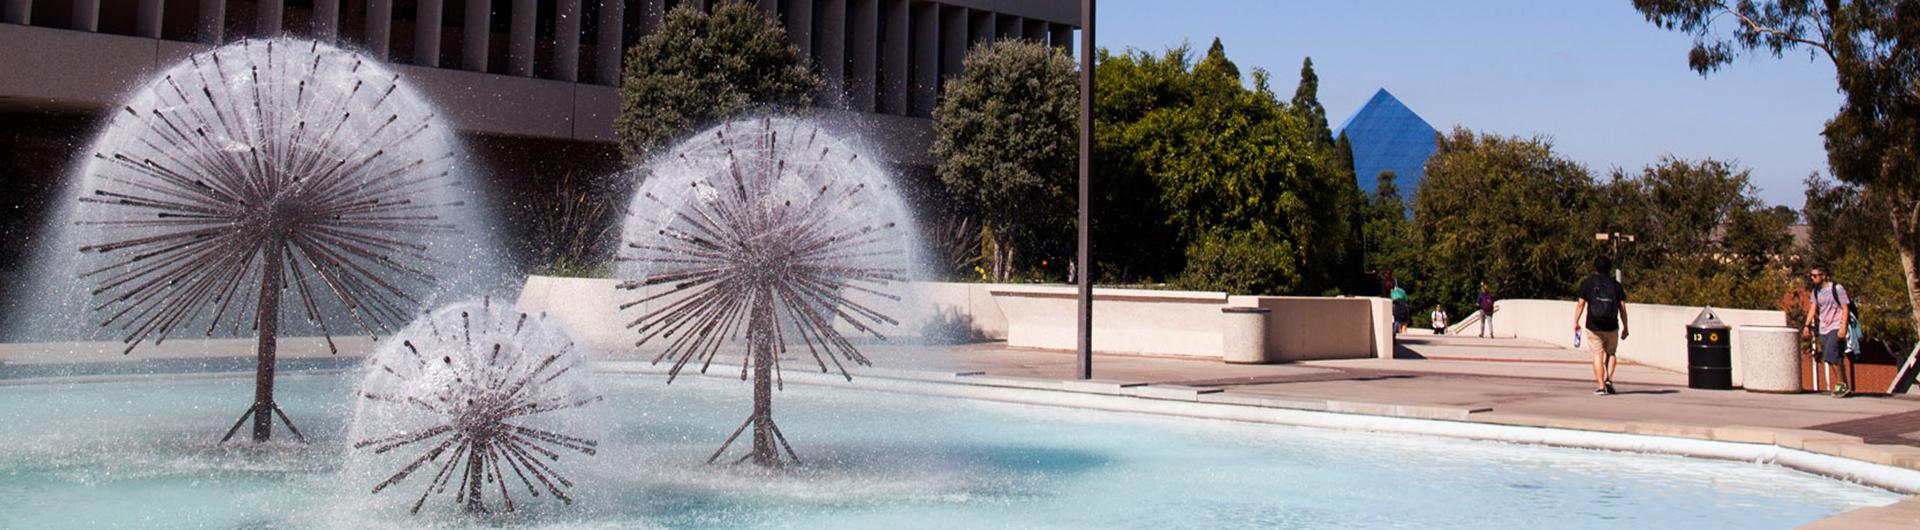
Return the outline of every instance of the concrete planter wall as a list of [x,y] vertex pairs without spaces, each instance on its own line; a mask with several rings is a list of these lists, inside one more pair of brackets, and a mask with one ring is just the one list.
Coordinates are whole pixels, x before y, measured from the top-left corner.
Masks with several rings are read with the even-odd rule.
[[[1693,320],[1703,308],[1635,303],[1627,303],[1630,336],[1621,341],[1618,352],[1621,360],[1682,373],[1687,371],[1685,326]],[[1573,339],[1573,315],[1576,303],[1572,301],[1513,299],[1498,301],[1494,321],[1494,330],[1499,337],[1516,336],[1569,346]],[[1715,312],[1728,325],[1737,329],[1743,326],[1781,326],[1786,319],[1782,311],[1743,310],[1715,308]],[[1744,385],[1743,335],[1735,332],[1731,339],[1733,384],[1738,387]]]
[[[1095,350],[1099,352],[1177,356],[1217,359],[1222,357],[1223,307],[1261,307],[1270,310],[1265,339],[1266,359],[1282,361],[1392,356],[1389,302],[1378,298],[1339,298],[1230,296],[1225,293],[1112,289],[1095,289]],[[938,342],[1005,340],[1012,347],[1064,350],[1074,349],[1076,291],[1071,286],[916,282],[911,287],[911,314],[899,315],[903,323],[888,336]],[[617,354],[632,354],[638,335],[624,326],[656,303],[619,311],[618,305],[640,298],[639,293],[617,290],[618,280],[529,276],[516,305],[525,312],[546,312],[592,349]]]

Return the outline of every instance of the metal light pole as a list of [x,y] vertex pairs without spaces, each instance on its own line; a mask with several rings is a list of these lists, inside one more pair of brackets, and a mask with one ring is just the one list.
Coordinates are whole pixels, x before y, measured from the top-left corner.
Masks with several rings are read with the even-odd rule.
[[1091,341],[1092,337],[1092,282],[1093,272],[1090,261],[1090,179],[1093,151],[1093,138],[1094,50],[1095,0],[1081,0],[1082,29],[1079,49],[1080,57],[1080,126],[1078,170],[1078,244],[1076,262],[1078,295],[1077,320],[1077,379],[1092,379]]
[[1614,266],[1613,275],[1616,282],[1621,282],[1621,265],[1618,255],[1619,244],[1622,239],[1630,243],[1635,242],[1635,236],[1630,234],[1625,234],[1617,232],[1612,232],[1608,233],[1601,233],[1595,234],[1596,240],[1611,242],[1611,260]]

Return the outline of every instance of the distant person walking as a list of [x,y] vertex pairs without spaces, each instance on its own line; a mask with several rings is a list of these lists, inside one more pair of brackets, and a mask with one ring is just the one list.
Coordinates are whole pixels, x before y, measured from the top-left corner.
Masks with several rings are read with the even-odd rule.
[[1411,310],[1406,291],[1395,284],[1388,295],[1392,303],[1392,308],[1395,324],[1395,334],[1403,333],[1408,326],[1411,316]]
[[1593,273],[1581,282],[1574,318],[1574,331],[1594,357],[1595,395],[1616,394],[1611,378],[1617,364],[1618,342],[1628,336],[1628,314],[1625,304],[1627,297],[1623,286],[1609,275],[1612,264],[1607,256],[1598,256],[1593,261]]
[[1491,332],[1496,300],[1487,283],[1481,281],[1480,290],[1476,300],[1481,316],[1480,337],[1489,337]]
[[1448,315],[1444,309],[1440,304],[1436,304],[1433,309],[1431,315],[1431,324],[1435,335],[1444,335],[1449,322]]
[[1849,385],[1834,378],[1836,372],[1844,375],[1844,362],[1849,333],[1848,325],[1851,314],[1851,299],[1845,288],[1834,281],[1828,269],[1823,266],[1813,268],[1808,276],[1813,285],[1813,292],[1807,308],[1808,319],[1804,330],[1814,336],[1815,354],[1821,365],[1822,372],[1830,383],[1831,392],[1837,397],[1844,397],[1850,393]]

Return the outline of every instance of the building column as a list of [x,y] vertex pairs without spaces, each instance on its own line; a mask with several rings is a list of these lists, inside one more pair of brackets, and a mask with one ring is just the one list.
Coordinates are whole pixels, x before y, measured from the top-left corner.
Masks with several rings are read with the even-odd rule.
[[255,34],[266,37],[276,37],[281,35],[284,17],[284,0],[257,0],[256,7],[256,19]]
[[1035,19],[1025,19],[1024,23],[1023,38],[1045,45],[1047,41],[1047,22]]
[[913,25],[911,33],[912,45],[910,72],[912,86],[907,108],[910,116],[930,117],[935,101],[941,73],[941,20],[943,8],[939,5],[925,2],[913,2],[911,6]]
[[971,10],[961,7],[943,6],[940,15],[940,22],[942,26],[940,51],[941,55],[939,74],[943,85],[947,78],[959,75],[963,69],[963,63],[970,41]]
[[1024,17],[1005,15],[998,15],[996,18],[996,40],[1008,40],[1022,38],[1024,35]]
[[595,67],[595,83],[603,85],[618,86],[620,77],[620,62],[623,54],[622,43],[622,28],[624,17],[624,0],[600,0],[597,19],[597,24]]
[[881,112],[904,115],[908,113],[910,57],[914,44],[913,31],[908,0],[885,0],[879,17],[887,23],[879,47],[883,57],[879,73],[880,79],[877,97],[877,107]]
[[757,7],[762,16],[775,23],[779,23],[779,4],[780,0],[756,0]]
[[832,108],[845,108],[847,103],[846,92],[846,46],[847,0],[820,0],[819,31],[813,39],[820,72],[824,80],[824,87],[817,99],[820,106]]
[[139,0],[137,6],[136,15],[135,36],[150,38],[158,38],[161,33],[164,4],[162,0]]
[[464,17],[462,31],[462,69],[478,72],[487,72],[491,15],[490,11],[491,3],[487,0],[465,0]]
[[414,53],[413,64],[428,67],[440,67],[442,29],[444,25],[444,17],[443,0],[417,0],[414,33]]
[[812,40],[813,0],[784,0],[786,4],[786,32],[789,42],[797,47],[801,56],[808,58],[814,58]]
[[849,98],[848,103],[853,110],[875,112],[879,47],[879,0],[851,0],[848,40],[849,69],[847,76]]
[[98,29],[98,24],[100,5],[100,0],[73,0],[70,24],[70,29],[95,33]]
[[[372,57],[382,60],[387,60],[391,57],[390,44],[392,17],[392,0],[367,0],[365,18],[365,46]],[[439,27],[436,18],[431,27],[436,33]],[[420,28],[421,24],[416,24],[416,33]]]
[[513,0],[509,20],[508,73],[513,76],[528,77],[533,74],[535,56],[535,23],[537,15],[535,0]]
[[1065,50],[1069,53],[1072,53],[1075,47],[1074,42],[1074,27],[1063,24],[1048,24],[1048,35],[1049,44],[1055,47]]
[[30,23],[32,0],[5,0],[4,9],[4,17],[0,22],[24,25]]
[[314,0],[312,14],[312,33],[318,39],[325,42],[333,42],[337,36],[340,13],[340,0]]
[[196,25],[196,37],[199,42],[217,46],[223,42],[224,18],[224,1],[212,0],[204,0],[198,3],[198,13]]
[[969,52],[971,46],[989,44],[994,41],[997,34],[997,15],[991,11],[969,10]]
[[579,49],[581,37],[581,0],[558,0],[555,17],[554,78],[561,81],[574,82],[578,81]]
[[[639,19],[638,34],[633,36],[636,40],[657,33],[663,25],[666,8],[664,0],[642,0],[641,6],[643,10]],[[700,7],[705,11],[704,5]]]

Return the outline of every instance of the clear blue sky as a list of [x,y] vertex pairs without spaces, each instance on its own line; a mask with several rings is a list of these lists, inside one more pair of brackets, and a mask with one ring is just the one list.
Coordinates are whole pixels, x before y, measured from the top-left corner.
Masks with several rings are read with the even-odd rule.
[[1444,2],[1404,0],[1316,1],[1279,0],[1101,0],[1096,37],[1101,47],[1160,50],[1189,40],[1198,54],[1217,36],[1244,73],[1257,66],[1273,73],[1275,91],[1290,98],[1303,56],[1312,56],[1320,82],[1320,98],[1336,128],[1379,88],[1386,88],[1442,132],[1455,126],[1507,135],[1550,135],[1557,151],[1603,175],[1616,166],[1635,171],[1663,155],[1734,160],[1749,168],[1765,202],[1799,207],[1803,201],[1803,177],[1827,167],[1820,130],[1840,105],[1831,64],[1800,51],[1778,59],[1765,55],[1744,58],[1705,79],[1686,67],[1690,37],[1651,26],[1624,0],[1480,0]]

